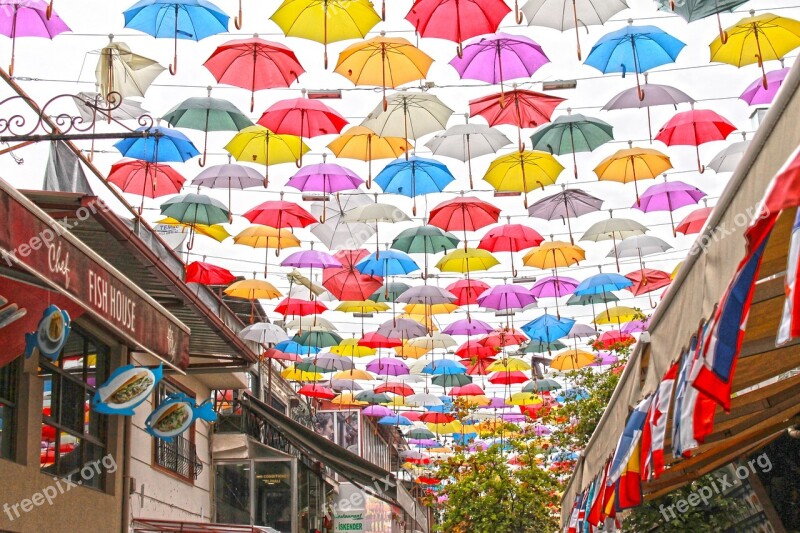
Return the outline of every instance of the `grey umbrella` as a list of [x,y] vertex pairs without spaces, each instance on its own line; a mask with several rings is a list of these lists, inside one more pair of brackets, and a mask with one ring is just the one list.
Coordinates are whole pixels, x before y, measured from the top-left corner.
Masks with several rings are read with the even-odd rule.
[[[695,100],[690,96],[677,88],[667,85],[647,84],[647,89],[644,94],[644,99],[640,100],[639,90],[635,88],[628,89],[621,92],[610,99],[602,109],[606,111],[624,109],[636,109],[647,108],[648,130],[651,143],[652,143],[652,131],[651,124],[650,107],[664,105],[673,105],[677,110],[677,105],[681,103],[695,103]],[[645,73],[645,83],[647,83],[647,73]]]
[[470,182],[470,188],[473,188],[471,158],[495,153],[501,148],[513,142],[497,129],[481,124],[465,124],[453,126],[439,134],[425,144],[435,155],[450,157],[467,163]]
[[427,333],[427,328],[422,324],[414,320],[413,319],[391,319],[381,324],[377,330],[379,335],[389,338],[409,340],[413,338],[425,336]]
[[623,239],[606,257],[616,257],[617,259],[625,257],[639,257],[640,269],[644,268],[642,261],[643,256],[664,252],[672,248],[672,246],[658,237],[646,235],[635,235]]
[[[597,242],[605,240],[612,240],[614,245],[614,251],[617,247],[617,240],[622,240],[635,235],[644,235],[649,229],[634,220],[618,218],[618,219],[611,218],[593,224],[584,234],[580,240],[584,241]],[[617,271],[620,271],[618,258],[616,258]]]
[[243,190],[247,188],[263,186],[263,178],[256,169],[242,165],[234,164],[230,164],[216,165],[205,169],[192,180],[191,184],[199,187],[202,186],[214,189],[228,188],[228,205],[230,212],[231,200],[231,190],[236,189]]
[[733,172],[742,158],[745,152],[750,144],[750,140],[744,140],[730,145],[718,153],[707,166],[718,173],[725,172]]
[[570,218],[597,211],[601,208],[603,200],[595,197],[580,189],[568,189],[562,184],[562,192],[542,199],[528,207],[528,217],[538,218],[550,221],[559,218],[568,226],[571,244],[575,244],[572,236]]
[[396,302],[411,304],[424,304],[429,305],[445,303],[453,303],[457,298],[455,295],[448,291],[435,286],[427,285],[422,285],[409,288],[396,298]]
[[312,202],[310,212],[318,219],[325,213],[325,222],[309,226],[310,230],[329,250],[350,249],[357,249],[377,232],[375,224],[361,223],[344,223],[342,219],[350,211],[364,205],[374,203],[373,197],[368,194],[359,191],[354,193],[337,193],[334,198],[326,202]]
[[275,324],[263,322],[259,322],[248,326],[241,330],[237,335],[244,340],[248,340],[262,344],[276,344],[289,338],[288,334],[281,328]]

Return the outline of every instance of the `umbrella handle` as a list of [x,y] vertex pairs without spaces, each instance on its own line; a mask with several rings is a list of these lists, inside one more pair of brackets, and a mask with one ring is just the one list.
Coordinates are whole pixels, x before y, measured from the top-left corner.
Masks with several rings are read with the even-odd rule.
[[383,0],[382,4],[381,13],[381,17],[384,22],[386,19],[386,15],[385,0]]
[[47,20],[50,20],[52,16],[53,12],[53,4],[54,0],[51,0],[46,10],[46,16]]
[[456,52],[459,59],[463,58],[463,43],[459,42],[457,46],[457,50]]
[[242,8],[242,4],[241,0],[240,0],[239,5],[238,16],[234,17],[234,24],[236,29],[239,30],[242,28],[243,18]]
[[696,146],[697,162],[697,168],[699,173],[702,174],[705,172],[705,165],[702,165],[700,159],[699,150],[699,146]]
[[206,152],[205,149],[201,157],[198,161],[200,167],[205,167],[206,163]]
[[524,19],[523,13],[519,10],[518,4],[518,0],[515,0],[515,7],[514,5],[515,13],[515,19],[517,24],[520,25],[523,23]]

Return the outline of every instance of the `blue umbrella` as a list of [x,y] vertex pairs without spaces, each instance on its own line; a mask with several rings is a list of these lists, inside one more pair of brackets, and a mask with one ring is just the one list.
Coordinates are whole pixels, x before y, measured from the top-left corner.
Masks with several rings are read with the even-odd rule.
[[421,372],[426,374],[437,375],[445,375],[466,374],[467,370],[464,365],[455,361],[447,359],[443,359],[434,361],[424,367]]
[[398,414],[385,416],[379,419],[377,423],[383,425],[406,426],[413,425],[413,422],[407,418]]
[[442,192],[447,185],[456,179],[444,164],[434,160],[413,156],[406,160],[402,158],[396,160],[389,164],[375,177],[374,181],[387,193],[392,193],[414,198],[412,213],[416,216],[416,196],[439,192]]
[[312,346],[308,346],[302,345],[294,341],[289,340],[283,341],[275,345],[275,349],[288,354],[303,355],[305,356],[317,354],[320,350],[319,348]]
[[588,295],[598,295],[613,291],[624,289],[633,285],[633,282],[624,276],[614,273],[599,273],[584,280],[576,287],[574,294],[579,296]]
[[448,413],[452,411],[453,403],[453,398],[443,395],[439,397],[442,402],[442,405],[433,406],[429,406],[425,409],[430,412]]
[[470,443],[477,438],[478,434],[473,432],[467,433],[462,434],[458,433],[453,433],[452,437],[455,444],[466,445]]
[[579,388],[568,388],[559,394],[556,398],[558,402],[563,403],[569,401],[575,401],[587,399],[589,398],[589,393],[585,389]]
[[393,250],[387,250],[380,252],[380,257],[376,257],[377,252],[371,254],[363,259],[354,266],[360,273],[372,276],[385,277],[392,275],[401,275],[410,273],[420,269],[417,263],[405,253]]
[[124,156],[152,163],[165,162],[184,162],[200,154],[191,141],[179,131],[160,126],[151,128],[143,127],[137,128],[136,132],[149,132],[141,137],[126,138],[119,141],[113,145]]
[[629,25],[604,36],[594,45],[584,64],[592,66],[604,73],[621,72],[624,77],[627,72],[633,71],[636,76],[637,88],[640,100],[644,100],[644,91],[639,82],[639,74],[662,65],[674,62],[681,50],[685,47],[685,43],[673,37],[657,27],[648,25],[640,26]]
[[205,0],[141,0],[124,12],[125,27],[138,30],[158,38],[174,38],[174,61],[169,67],[170,74],[175,75],[177,71],[177,39],[187,39],[197,41],[207,37],[228,31],[229,18],[220,8]]
[[576,320],[562,317],[558,318],[548,314],[545,314],[522,326],[521,329],[533,340],[537,340],[543,343],[552,343],[568,334]]

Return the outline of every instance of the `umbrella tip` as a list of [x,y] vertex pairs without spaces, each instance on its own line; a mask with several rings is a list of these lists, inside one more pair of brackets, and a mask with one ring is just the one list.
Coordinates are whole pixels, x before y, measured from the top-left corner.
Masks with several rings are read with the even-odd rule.
[[386,33],[385,29],[380,31],[380,36],[383,37],[385,37]]
[[257,33],[253,33],[253,37],[254,39],[258,39],[259,38],[259,34],[256,32]]
[[213,86],[209,85],[205,88],[207,89],[207,93],[208,97],[210,97],[212,89],[212,87]]
[[751,17],[755,16],[755,12],[756,13],[754,9],[752,9],[749,12],[749,14]]
[[629,18],[627,21],[627,22],[629,25],[633,25],[634,21],[632,18]]
[[114,39],[114,35],[113,33],[109,33],[108,35],[109,43],[112,43]]

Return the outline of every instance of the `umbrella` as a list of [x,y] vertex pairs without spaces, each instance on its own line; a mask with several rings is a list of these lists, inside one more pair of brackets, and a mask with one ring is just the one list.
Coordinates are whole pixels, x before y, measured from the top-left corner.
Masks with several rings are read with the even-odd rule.
[[387,108],[386,88],[394,88],[407,83],[426,78],[433,59],[403,38],[389,38],[381,31],[381,35],[350,46],[340,53],[335,71],[348,79],[356,85],[378,86],[383,88],[383,100],[384,112]]
[[[302,147],[304,137],[312,138],[318,136],[339,133],[348,123],[346,119],[337,112],[320,101],[302,97],[278,101],[269,107],[259,118],[258,123],[276,133],[298,136]],[[297,165],[302,164],[302,151]],[[355,4],[359,0],[350,0]],[[292,0],[296,2],[301,0]],[[332,0],[323,0],[327,2]]]
[[600,273],[587,278],[576,287],[574,292],[576,296],[591,295],[604,295],[609,292],[625,289],[630,287],[634,284],[631,280],[619,274],[609,273]]
[[375,417],[382,417],[391,415],[392,411],[387,407],[380,405],[371,405],[361,410],[362,415],[366,416]]
[[208,91],[209,96],[202,98],[190,98],[180,103],[168,111],[162,118],[172,126],[199,130],[204,132],[204,147],[202,156],[199,162],[201,167],[206,165],[206,150],[209,131],[239,131],[253,124],[235,105],[226,100],[214,98],[210,96],[211,89],[209,85]]
[[294,52],[283,44],[264,40],[255,36],[251,38],[231,40],[216,48],[203,65],[214,77],[218,82],[250,90],[251,94],[250,112],[254,110],[254,93],[258,90],[283,87],[288,87],[305,72]]
[[185,270],[185,277],[184,279],[186,283],[197,283],[205,285],[227,285],[236,280],[236,277],[227,269],[208,263],[195,261],[186,265]]
[[[548,392],[561,389],[562,385],[553,379],[547,378],[542,379],[533,380],[522,388],[522,392]],[[548,429],[542,426],[538,426],[538,428]]]
[[386,284],[384,288],[378,290],[369,297],[370,300],[381,302],[393,302],[402,294],[410,288],[410,286],[404,283],[398,282],[392,282]]
[[[669,1],[669,10],[678,15],[688,22],[697,21],[712,15],[716,15],[721,42],[724,44],[728,39],[728,35],[722,28],[719,14],[723,12],[730,12],[735,8],[747,2],[749,0],[715,0],[712,2],[705,0],[684,0],[681,2]],[[665,3],[659,8],[667,12],[667,4]]]
[[644,268],[627,274],[624,276],[634,284],[628,290],[635,296],[651,292],[669,285],[672,281],[669,273],[659,270]]
[[703,207],[693,211],[683,218],[675,228],[676,232],[680,232],[686,235],[700,233],[712,211],[713,211],[713,207]]
[[750,140],[744,140],[729,145],[717,154],[706,167],[713,169],[716,173],[725,172],[733,172],[750,144]]
[[276,228],[299,228],[306,227],[317,222],[315,218],[298,204],[281,200],[278,201],[266,201],[248,210],[243,216],[249,220],[252,224],[259,224]]
[[497,30],[502,20],[510,10],[503,0],[462,0],[455,2],[448,0],[416,0],[405,18],[414,25],[419,36],[445,39],[457,43],[457,53],[459,57],[463,57],[463,41],[476,36],[493,33]]
[[469,173],[469,187],[473,189],[472,178],[472,158],[495,153],[501,148],[512,143],[509,139],[499,131],[484,124],[459,124],[450,128],[435,136],[425,144],[434,155],[449,157],[466,162]]
[[312,202],[311,207],[311,213],[321,219],[324,215],[325,222],[310,226],[310,231],[324,244],[331,250],[342,249],[357,249],[377,231],[377,224],[343,222],[345,215],[356,208],[374,203],[370,196],[360,191],[346,194],[336,194],[329,202]]
[[[149,111],[141,107],[142,103],[130,98],[122,98],[114,95],[109,103],[99,92],[87,92],[81,91],[72,97],[75,103],[82,120],[87,123],[93,123],[98,116],[104,116],[118,121],[131,120],[136,120],[149,113]],[[95,124],[93,124],[93,133]]]
[[595,304],[603,303],[604,304],[619,301],[618,297],[612,293],[606,293],[608,294],[594,295],[574,295],[569,298],[567,302],[567,306],[580,305],[592,305],[593,308]]
[[619,325],[624,322],[629,322],[635,320],[639,320],[643,319],[643,314],[638,309],[621,306],[617,306],[599,314],[595,318],[594,323],[600,325],[606,325],[615,323]]
[[607,257],[617,256],[617,258],[630,257],[639,257],[640,268],[643,268],[642,263],[642,257],[647,255],[664,252],[672,248],[672,246],[655,236],[641,235],[629,237],[621,241],[615,250],[611,250]]
[[421,373],[433,375],[449,375],[466,374],[466,368],[459,362],[448,359],[440,359],[429,363],[421,370]]
[[276,256],[283,249],[301,246],[300,240],[288,230],[281,228],[276,228],[264,225],[254,225],[242,231],[234,237],[234,243],[249,246],[253,248],[265,248],[264,269],[265,277],[268,273],[268,259],[269,249],[276,249]]
[[[762,84],[764,89],[768,89],[768,79],[764,65],[765,61],[782,59],[789,52],[800,46],[800,21],[767,13],[756,16],[755,11],[751,9],[750,16],[741,20],[736,24],[725,29],[710,45],[711,61],[723,62],[739,67],[757,63],[762,72]],[[723,42],[725,35],[727,39]]]
[[328,309],[324,304],[317,300],[310,301],[293,298],[285,298],[275,307],[275,312],[287,316],[305,316],[315,314],[319,314]]
[[[459,373],[457,374],[442,374],[434,376],[431,381],[432,384],[444,387],[459,387],[473,383],[472,382],[472,378],[465,373]],[[455,364],[463,366],[460,362]]]
[[[542,353],[566,348],[565,344],[557,340],[551,342],[547,342],[536,339],[533,339],[525,346],[524,353]],[[537,358],[541,360],[545,358]]]
[[95,71],[96,80],[99,85],[99,90],[104,99],[108,99],[110,93],[118,93],[122,99],[130,97],[144,97],[147,90],[153,82],[165,69],[156,61],[140,55],[133,53],[128,45],[124,43],[112,41],[98,52],[100,56]]
[[444,289],[438,287],[426,285],[411,287],[398,296],[394,301],[409,304],[417,304],[430,305],[437,304],[452,303],[456,300],[456,296]]
[[145,197],[152,198],[179,193],[186,179],[168,165],[162,165],[136,159],[119,161],[111,167],[107,181],[116,185],[123,191],[142,195],[142,202],[139,209],[141,215]]
[[302,168],[290,178],[286,185],[302,192],[323,192],[323,211],[319,222],[324,223],[326,214],[325,205],[327,203],[328,193],[334,193],[346,190],[358,189],[364,182],[356,173],[349,169],[336,164],[324,163],[306,166]]
[[236,334],[240,339],[252,341],[261,344],[277,344],[288,340],[288,336],[284,330],[275,324],[264,322],[259,322],[246,327]]
[[672,168],[670,158],[661,152],[653,149],[641,148],[628,148],[616,152],[602,161],[594,170],[599,180],[605,180],[626,183],[633,182],[638,202],[639,198],[637,180],[652,179]]
[[455,303],[458,305],[468,305],[477,303],[478,296],[491,287],[488,284],[480,280],[468,279],[461,279],[447,286],[447,290],[457,296]]
[[379,104],[365,119],[361,125],[368,128],[381,136],[415,140],[425,135],[445,129],[447,121],[454,112],[435,96],[429,93],[410,92],[405,90],[397,92],[390,97],[386,106]]
[[170,38],[174,40],[174,55],[173,62],[169,67],[170,74],[175,75],[177,71],[177,39],[188,39],[196,41],[227,31],[229,18],[221,9],[206,0],[141,0],[123,12],[126,28],[136,29],[157,38]]
[[695,100],[684,92],[674,87],[665,85],[651,84],[647,83],[647,73],[645,73],[645,81],[646,89],[644,92],[644,99],[640,99],[640,90],[636,87],[624,90],[613,97],[603,106],[602,110],[637,109],[646,108],[648,121],[648,132],[651,143],[652,141],[652,131],[650,107],[662,105],[673,105],[677,110],[677,105],[681,103],[687,103],[694,104]]
[[556,370],[565,371],[577,370],[590,365],[595,361],[595,356],[591,353],[585,351],[574,349],[569,349],[556,355],[556,356],[550,364],[550,367]]
[[0,33],[11,38],[12,42],[11,57],[9,69],[9,76],[14,76],[15,45],[17,37],[44,37],[50,39],[61,33],[71,30],[58,15],[54,13],[44,0],[4,0],[0,5]]
[[[344,339],[334,332],[321,329],[312,328],[303,332],[298,332],[291,340],[303,346],[316,348],[318,351],[324,348],[330,348],[339,344]],[[338,354],[327,354],[326,357],[334,357],[339,358]]]
[[516,310],[521,310],[536,303],[536,299],[531,292],[527,289],[518,285],[497,285],[486,291],[478,298],[478,304],[485,309],[490,309],[499,311]]
[[705,168],[700,162],[699,145],[709,142],[726,139],[736,128],[733,124],[712,110],[693,110],[678,113],[674,116],[660,129],[655,138],[668,146],[681,145],[696,146],[698,172],[703,173]]
[[[634,220],[610,218],[593,224],[584,234],[580,240],[594,242],[599,242],[605,240],[612,240],[615,248],[617,240],[621,240],[634,235],[642,235],[648,231],[647,228]],[[617,260],[617,269],[619,272],[619,264]]]
[[371,222],[375,225],[376,245],[375,259],[380,259],[379,245],[380,246],[378,227],[378,222],[383,222],[394,223],[412,220],[406,214],[394,205],[378,203],[368,203],[357,207],[347,212],[341,219],[343,223],[367,223]]
[[332,390],[319,384],[305,384],[297,392],[297,394],[317,399],[327,400],[331,400],[336,397],[336,393]]
[[537,246],[543,241],[543,237],[535,230],[523,224],[508,224],[497,226],[489,230],[479,242],[478,248],[493,252],[509,251],[512,262],[512,275],[516,277],[516,270],[513,265],[513,253]]
[[499,192],[519,192],[523,193],[525,209],[528,207],[527,193],[539,187],[543,190],[546,185],[553,185],[564,168],[550,153],[532,150],[523,151],[516,151],[498,158],[491,163],[483,179]]
[[551,297],[556,299],[556,310],[558,316],[558,298],[567,295],[572,294],[578,285],[578,281],[572,278],[561,276],[548,276],[537,280],[529,292],[536,298]]
[[160,213],[190,227],[190,238],[186,248],[192,249],[196,224],[208,226],[227,222],[230,214],[226,207],[219,201],[204,195],[190,193],[173,197],[161,204]]
[[515,125],[518,129],[518,142],[520,151],[524,150],[521,133],[522,128],[531,128],[548,122],[556,107],[566,99],[527,90],[519,89],[515,86],[512,91],[486,96],[471,100],[469,104],[471,117],[480,115],[484,117],[490,126],[501,124]]
[[486,82],[493,85],[500,83],[502,95],[504,81],[523,78],[531,78],[537,70],[550,61],[540,46],[530,38],[520,35],[512,35],[498,32],[493,35],[478,38],[464,45],[463,55],[454,57],[450,63],[462,79],[472,79]]
[[525,254],[523,261],[525,265],[544,270],[570,266],[576,264],[585,259],[585,252],[581,247],[560,241],[546,241],[535,247]]
[[444,350],[457,345],[456,341],[448,334],[438,333],[433,333],[429,335],[408,340],[408,346],[415,348],[424,349],[428,352],[438,349],[440,350]]
[[387,250],[380,253],[373,253],[359,261],[354,267],[364,275],[386,277],[390,275],[403,275],[419,270],[419,266],[407,255],[402,252],[394,250]]
[[573,159],[574,175],[577,180],[578,174],[576,152],[590,152],[609,141],[613,140],[612,126],[604,121],[579,114],[570,114],[558,117],[551,123],[544,125],[537,129],[531,137],[532,147],[536,150],[546,151],[552,154],[562,155],[566,153],[571,153]]
[[436,268],[443,272],[449,272],[468,273],[478,271],[487,270],[499,264],[498,260],[486,250],[471,248],[452,250],[436,263]]
[[260,299],[273,299],[281,296],[281,293],[271,284],[267,281],[251,279],[253,280],[243,280],[235,282],[226,288],[223,292],[227,295],[236,298],[241,298],[251,300],[251,310],[250,323],[252,324],[254,320],[255,308],[255,300]]
[[488,323],[475,319],[459,319],[447,326],[443,331],[443,333],[451,335],[464,335],[468,336],[486,334],[494,330]]
[[270,18],[278,25],[287,37],[297,37],[322,43],[324,47],[324,69],[328,68],[327,44],[350,39],[363,38],[382,19],[374,10],[372,3],[368,0],[284,0]]
[[357,250],[341,250],[333,255],[341,263],[340,267],[325,268],[323,272],[322,285],[341,301],[346,300],[365,300],[376,291],[380,289],[383,283],[382,279],[360,273],[356,268],[356,264],[370,254],[367,250],[361,249]]
[[167,162],[184,162],[200,154],[190,140],[184,135],[176,130],[159,126],[153,127],[144,127],[136,128],[136,132],[142,132],[142,137],[124,138],[113,145],[123,156],[138,159],[152,163]]
[[426,225],[406,229],[396,236],[391,245],[391,248],[408,253],[419,253],[424,254],[427,262],[427,255],[450,251],[456,248],[459,243],[459,239],[452,234],[441,229],[435,226]]
[[427,335],[427,330],[425,326],[413,320],[405,319],[391,319],[381,324],[376,331],[377,334],[386,338],[391,339],[409,340],[417,337],[421,337]]
[[681,181],[676,181],[668,182],[651,185],[642,195],[640,200],[632,207],[646,213],[653,211],[668,211],[669,213],[674,237],[676,232],[672,212],[684,206],[696,204],[707,194],[697,188]]
[[762,79],[757,79],[748,86],[739,98],[751,105],[767,105],[772,103],[786,76],[787,76],[791,68],[782,68],[782,69],[766,73],[767,85],[765,89]]
[[376,350],[359,344],[359,339],[352,338],[354,339],[344,339],[336,346],[330,348],[331,352],[339,355],[351,357],[368,357],[376,354]]
[[539,218],[550,221],[560,217],[567,224],[571,243],[575,244],[572,236],[570,218],[577,217],[599,210],[602,206],[603,200],[595,197],[579,189],[566,189],[566,185],[562,185],[562,192],[546,197],[529,206],[528,211],[529,217]]
[[445,165],[437,161],[416,156],[412,156],[405,159],[398,159],[387,165],[375,178],[375,182],[382,188],[385,193],[392,193],[407,196],[413,199],[412,214],[416,215],[416,196],[439,192],[456,179]]
[[358,342],[360,346],[367,347],[372,349],[383,348],[392,348],[402,345],[402,340],[395,338],[389,338],[383,335],[381,335],[375,332],[365,333]]
[[[592,25],[602,25],[615,14],[629,7],[625,0],[563,0],[530,0],[522,7],[521,11],[527,19],[529,26],[540,26],[553,28],[561,32],[574,28],[576,33],[577,55],[581,61],[581,52],[579,34],[579,23],[585,27]],[[517,23],[522,24],[522,18],[518,13]]]
[[528,381],[530,378],[521,371],[502,371],[491,374],[488,380],[491,383],[499,385],[508,385],[524,383]]
[[212,238],[218,242],[222,242],[231,236],[225,228],[219,224],[211,225],[198,224],[189,222],[188,223],[184,223],[169,217],[163,219],[156,222],[156,226],[161,225],[177,227],[184,231],[188,229],[192,232]]
[[235,135],[228,144],[224,147],[236,160],[253,162],[265,165],[264,187],[268,187],[269,173],[269,166],[284,163],[298,163],[304,153],[311,149],[303,142],[301,138],[293,135],[277,134],[260,125],[256,124],[245,128]]
[[302,250],[294,253],[287,257],[281,262],[281,266],[301,268],[333,268],[342,266],[340,262],[333,256],[324,252],[311,249],[312,250]]
[[404,416],[397,414],[394,415],[386,416],[379,419],[377,423],[383,425],[406,426],[413,425],[413,422]]
[[228,205],[230,211],[231,201],[231,189],[243,190],[247,188],[256,187],[263,185],[263,180],[260,175],[255,169],[242,165],[232,164],[228,164],[216,165],[203,170],[192,180],[191,184],[199,187],[202,186],[214,189],[223,188],[228,188]]
[[428,223],[447,231],[464,231],[464,246],[467,247],[466,236],[466,231],[474,231],[497,222],[500,214],[500,208],[472,196],[462,196],[439,204],[431,210]]
[[376,159],[389,159],[399,157],[413,147],[406,139],[399,137],[381,137],[369,128],[362,126],[352,126],[326,146],[338,157],[360,160],[368,162],[368,170],[367,189],[371,188],[372,176],[372,161]]
[[320,381],[324,379],[324,376],[320,373],[303,371],[292,366],[281,371],[281,376],[288,381],[306,382],[313,381]]

